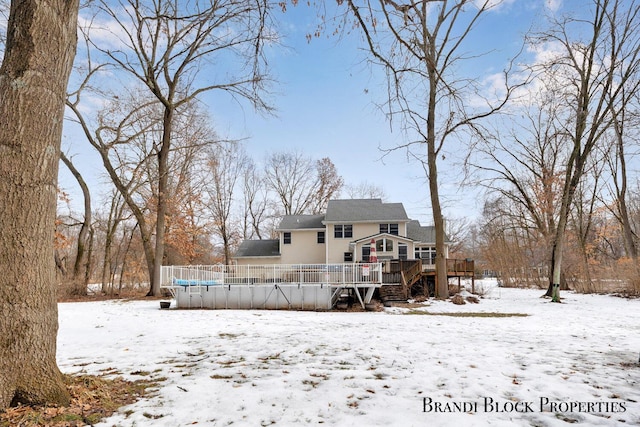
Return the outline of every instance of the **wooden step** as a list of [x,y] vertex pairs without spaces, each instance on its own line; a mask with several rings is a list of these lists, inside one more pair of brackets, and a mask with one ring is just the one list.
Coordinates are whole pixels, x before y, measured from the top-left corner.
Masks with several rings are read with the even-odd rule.
[[406,301],[407,299],[403,286],[399,284],[397,285],[382,285],[379,291],[381,300],[384,302],[389,301]]

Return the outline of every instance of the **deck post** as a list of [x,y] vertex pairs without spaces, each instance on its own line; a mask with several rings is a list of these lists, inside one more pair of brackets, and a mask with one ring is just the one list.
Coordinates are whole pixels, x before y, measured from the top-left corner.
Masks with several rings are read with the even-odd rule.
[[365,297],[365,304],[369,304],[371,302],[375,289],[375,287],[368,287],[367,290]]
[[363,309],[365,309],[365,304],[360,294],[359,289],[354,283],[353,288]]

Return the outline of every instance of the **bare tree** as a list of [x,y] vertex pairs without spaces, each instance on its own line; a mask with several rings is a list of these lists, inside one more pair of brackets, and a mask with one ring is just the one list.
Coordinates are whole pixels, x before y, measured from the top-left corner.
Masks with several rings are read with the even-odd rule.
[[249,160],[243,148],[238,142],[229,141],[220,143],[210,149],[207,161],[207,174],[210,178],[205,187],[208,196],[207,205],[213,215],[213,227],[218,237],[222,240],[225,264],[230,264],[231,260],[232,248],[237,243],[241,236],[238,232],[239,227],[232,219],[238,205],[237,200],[238,181],[242,179]]
[[[150,277],[154,267],[153,233],[155,221],[149,213],[151,209],[149,203],[155,191],[150,186],[148,171],[155,169],[149,165],[154,153],[154,131],[158,133],[158,122],[154,118],[154,101],[136,105],[135,94],[119,97],[106,104],[105,108],[99,113],[97,124],[93,125],[85,119],[80,104],[79,92],[75,92],[76,97],[69,97],[67,104],[75,116],[89,142],[96,150],[109,177],[124,201],[138,222],[138,228],[142,238],[144,251],[147,261]],[[119,220],[119,215],[111,224],[116,230]]]
[[[612,174],[611,192],[616,200],[614,215],[621,227],[626,254],[634,268],[633,276],[631,280],[635,283],[636,287],[640,287],[640,263],[638,245],[638,230],[633,224],[628,204],[629,190],[629,179],[630,171],[628,165],[637,155],[638,140],[637,136],[640,125],[640,69],[628,68],[621,71],[634,74],[629,85],[623,88],[620,97],[619,105],[613,104],[611,108],[613,119],[613,125],[614,155],[605,155]],[[630,27],[627,31],[634,31]]]
[[[107,293],[113,290],[114,278],[115,271],[117,270],[118,258],[117,254],[119,245],[118,238],[118,234],[123,227],[122,224],[126,223],[131,214],[126,208],[126,204],[120,193],[115,189],[113,189],[113,194],[108,197],[108,204],[109,210],[104,217],[98,218],[97,225],[100,235],[100,240],[102,243],[102,254],[100,278],[102,292]],[[102,212],[103,216],[106,213]]]
[[[227,92],[232,96],[248,100],[260,111],[269,111],[270,107],[263,97],[267,79],[264,73],[266,63],[262,55],[264,44],[274,37],[269,20],[270,5],[267,1],[229,0],[218,2],[204,0],[185,3],[172,0],[124,0],[116,4],[104,1],[99,3],[99,17],[105,17],[118,28],[112,34],[118,40],[116,47],[101,44],[88,27],[88,39],[96,50],[105,56],[110,64],[142,83],[161,106],[161,135],[154,143],[157,195],[155,213],[155,235],[152,259],[150,295],[159,294],[160,272],[165,248],[166,216],[168,211],[169,159],[172,148],[176,116],[179,109],[203,93],[215,90]],[[207,64],[216,61],[231,65],[222,72],[209,74],[205,80],[197,77]]]
[[314,214],[323,211],[328,201],[333,195],[338,193],[342,185],[342,179],[338,174],[332,162],[327,158],[315,162],[310,158],[299,152],[283,152],[279,153],[273,153],[268,156],[265,166],[265,180],[270,190],[275,193],[279,201],[279,209],[275,210],[282,215]]
[[268,189],[263,184],[263,179],[261,174],[253,160],[249,159],[247,163],[242,177],[243,181],[243,239],[251,239],[255,238],[262,239],[266,235],[264,227],[270,216],[268,207],[269,207]]
[[[544,266],[547,271],[552,270],[548,257],[557,226],[562,188],[563,166],[566,161],[568,139],[554,119],[559,113],[560,105],[554,91],[548,91],[532,96],[529,104],[522,104],[518,112],[521,117],[518,121],[509,118],[511,128],[508,135],[503,136],[498,133],[495,138],[487,139],[475,145],[473,158],[469,157],[469,163],[479,175],[478,184],[484,187],[491,198],[501,198],[502,202],[494,206],[491,216],[502,215],[501,221],[512,231],[511,236],[521,236],[521,243],[530,249],[531,257],[522,265],[514,265],[509,268],[519,267],[526,268]],[[508,249],[517,252],[515,248]]]
[[544,237],[532,224],[529,214],[517,200],[494,193],[493,197],[486,201],[479,223],[479,236],[481,257],[487,264],[490,269],[496,271],[506,286],[533,285],[544,287],[548,282],[548,263],[546,263],[548,241]]
[[582,274],[574,274],[574,283],[573,288],[582,291],[594,291],[594,287],[592,273],[592,269],[590,265],[590,248],[593,238],[594,218],[599,207],[597,195],[601,186],[600,181],[603,176],[602,171],[605,162],[590,162],[593,164],[585,170],[585,176],[581,181],[575,193],[573,207],[570,211],[569,226],[571,231],[575,234],[579,251],[575,251],[579,256],[581,268],[570,269],[575,272],[581,270]]
[[358,184],[352,185],[347,184],[343,188],[344,193],[346,198],[355,199],[370,199],[379,198],[385,200],[387,196],[383,188],[377,185],[365,181]]
[[479,121],[502,108],[514,89],[508,86],[505,72],[504,96],[493,101],[485,100],[488,107],[482,111],[473,111],[468,107],[470,98],[479,96],[480,90],[473,79],[466,79],[454,75],[459,62],[469,59],[464,56],[465,42],[472,36],[474,28],[482,16],[499,2],[466,0],[444,1],[421,0],[402,3],[391,0],[361,3],[356,0],[347,0],[347,5],[364,37],[372,61],[383,66],[387,73],[388,89],[388,113],[391,119],[400,118],[411,141],[399,148],[410,150],[416,145],[427,152],[414,155],[423,165],[429,184],[429,192],[436,235],[436,297],[448,298],[448,289],[445,252],[445,227],[441,204],[438,176],[438,159],[446,142],[454,140],[466,132],[466,138],[482,136]]
[[[633,81],[640,57],[640,40],[635,29],[640,23],[637,2],[624,2],[617,0],[593,0],[592,14],[588,18],[564,17],[552,20],[551,29],[531,39],[534,44],[553,45],[558,53],[540,65],[543,81],[554,84],[552,89],[560,92],[566,101],[564,108],[566,113],[557,118],[559,125],[570,140],[570,152],[566,163],[558,223],[553,240],[551,253],[552,275],[547,295],[555,302],[560,302],[559,292],[566,228],[574,196],[593,150],[602,140],[604,134],[611,129],[614,121],[612,111],[620,107],[624,91]],[[576,38],[583,34],[583,39]]]
[[170,244],[184,248],[185,238],[177,236],[184,230],[184,210],[190,207],[185,201],[193,202],[189,193],[194,177],[194,164],[198,151],[215,142],[215,135],[206,122],[206,118],[195,102],[184,104],[173,113],[172,126],[175,131],[167,165],[167,178],[162,192],[158,182],[158,141],[162,139],[163,131],[162,121],[158,119],[161,106],[157,101],[144,101],[140,92],[135,91],[113,98],[99,113],[96,125],[89,124],[83,117],[77,98],[68,102],[69,107],[75,114],[88,140],[101,157],[103,165],[113,183],[137,221],[150,278],[155,268],[157,241],[157,201],[160,197],[160,193],[164,193],[165,214],[169,219],[163,228]]
[[91,243],[90,238],[93,234],[91,229],[92,223],[91,196],[89,188],[80,172],[73,163],[71,158],[67,157],[65,153],[61,152],[61,159],[77,181],[82,193],[83,199],[83,216],[77,238],[76,249],[73,271],[73,282],[77,284],[77,288],[82,294],[86,294],[87,287],[90,277],[90,266],[91,260],[88,253]]
[[318,187],[312,199],[312,204],[309,211],[313,214],[319,214],[325,212],[328,203],[333,197],[339,193],[344,184],[344,181],[342,177],[338,175],[337,169],[330,159],[326,157],[316,161],[316,170],[318,182]]
[[56,213],[57,168],[60,151],[65,93],[75,54],[78,2],[71,0],[34,0],[29,2],[12,0],[7,30],[6,46],[0,72],[0,185],[0,271],[0,386],[0,410],[12,404],[69,404],[69,396],[56,363],[57,311],[53,241]]

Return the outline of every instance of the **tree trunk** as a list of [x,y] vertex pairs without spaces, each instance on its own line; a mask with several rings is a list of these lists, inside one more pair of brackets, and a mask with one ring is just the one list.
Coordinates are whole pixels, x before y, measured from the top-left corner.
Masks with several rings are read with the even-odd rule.
[[56,210],[56,189],[66,87],[75,53],[78,0],[26,0],[12,2],[8,25],[5,55],[0,71],[0,209],[0,332],[0,409],[19,403],[45,404],[69,404],[69,396],[56,363],[57,312],[54,253],[54,233]]
[[161,267],[163,263],[165,245],[166,223],[168,189],[168,160],[170,151],[172,132],[174,111],[172,106],[165,106],[163,121],[163,134],[160,149],[158,152],[158,190],[157,213],[156,228],[155,251],[153,265],[150,274],[151,282],[148,296],[158,296],[160,293],[161,277]]
[[579,143],[580,139],[576,139],[574,145],[574,149],[567,165],[567,169],[565,173],[565,182],[557,226],[556,231],[552,245],[552,270],[551,275],[552,281],[547,292],[551,297],[553,302],[560,302],[560,294],[559,294],[562,276],[562,267],[564,244],[569,213],[569,211],[574,199],[574,195],[584,171],[584,160],[589,153],[583,154],[584,158],[580,156],[580,151],[581,147]]
[[[437,164],[436,135],[436,122],[437,92],[438,76],[434,68],[430,66],[429,71],[429,92],[427,118],[427,167],[430,198],[435,229],[436,251],[436,261],[435,266],[436,270],[435,293],[437,299],[445,299],[449,297],[445,250],[445,227],[439,195]],[[436,58],[436,53],[430,50],[431,58]]]
[[435,155],[429,154],[429,184],[432,207],[432,211],[435,228],[436,240],[436,261],[435,265],[436,271],[436,297],[439,299],[445,299],[449,297],[445,248],[445,233],[444,220],[441,209],[438,190]]
[[638,251],[635,241],[635,235],[632,223],[629,216],[629,210],[626,204],[628,175],[625,153],[625,148],[622,125],[616,116],[614,119],[614,127],[616,138],[616,142],[618,149],[618,153],[620,184],[616,186],[616,191],[617,205],[620,221],[626,254],[632,260],[633,270],[632,282],[637,283],[640,279],[640,269]]
[[90,232],[92,214],[91,209],[91,199],[89,189],[81,174],[66,155],[61,152],[61,159],[75,178],[82,191],[84,202],[84,218],[77,239],[77,248],[73,272],[73,281],[75,290],[86,296],[89,276],[88,271],[90,261],[85,253],[87,246],[91,244],[88,239]]

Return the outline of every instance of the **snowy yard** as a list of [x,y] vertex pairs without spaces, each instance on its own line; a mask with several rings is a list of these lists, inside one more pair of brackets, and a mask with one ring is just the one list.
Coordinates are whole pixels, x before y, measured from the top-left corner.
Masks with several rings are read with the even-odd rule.
[[[164,378],[156,395],[123,409],[100,426],[184,426],[193,424],[211,426],[311,425],[360,426],[514,426],[565,426],[574,421],[586,425],[640,425],[640,301],[606,296],[563,293],[563,305],[540,298],[542,291],[492,288],[478,304],[454,305],[449,302],[431,301],[418,310],[393,308],[378,313],[208,310],[160,310],[158,301],[59,303],[60,330],[58,344],[58,362],[64,373],[116,373],[130,379]],[[445,316],[449,313],[520,313],[528,316]],[[441,315],[419,315],[420,309]]]

